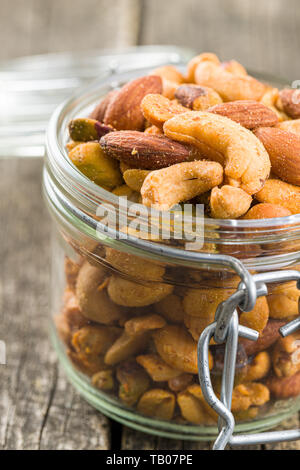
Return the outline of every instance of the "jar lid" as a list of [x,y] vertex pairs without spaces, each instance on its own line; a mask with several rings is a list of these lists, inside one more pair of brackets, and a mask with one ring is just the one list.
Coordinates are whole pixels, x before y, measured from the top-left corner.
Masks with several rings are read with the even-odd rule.
[[115,51],[109,50],[98,50],[75,53],[65,53],[38,55],[15,59],[0,63],[0,157],[42,157],[44,153],[45,132],[51,114],[60,103],[68,98],[82,86],[85,86],[94,79],[105,78],[113,74],[148,67],[156,67],[166,64],[174,64],[186,62],[195,55],[193,50],[171,46],[139,46]]

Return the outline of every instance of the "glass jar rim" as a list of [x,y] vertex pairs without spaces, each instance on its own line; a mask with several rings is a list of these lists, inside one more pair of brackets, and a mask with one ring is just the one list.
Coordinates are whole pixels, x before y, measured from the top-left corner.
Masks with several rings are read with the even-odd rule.
[[[119,74],[118,73],[94,82],[90,85],[79,90],[70,98],[60,105],[51,116],[46,136],[46,144],[47,156],[46,163],[47,171],[53,175],[57,185],[63,188],[65,196],[69,196],[73,204],[77,205],[75,201],[80,201],[81,207],[85,207],[83,213],[96,214],[97,206],[104,201],[116,207],[118,205],[119,197],[94,183],[78,170],[68,157],[65,145],[67,141],[67,124],[78,112],[96,105],[107,92],[135,78],[148,74],[154,67],[142,69],[133,70]],[[280,243],[284,240],[300,240],[300,213],[289,216],[277,218],[248,220],[222,219],[205,219],[205,239],[213,243],[216,233],[222,237],[218,240],[218,244],[243,245],[262,243]],[[255,74],[258,78],[273,82],[279,86],[285,85],[286,81],[271,76]],[[147,252],[153,243],[143,239],[141,244]],[[167,245],[154,242],[156,246],[161,245],[164,251],[168,250]],[[135,237],[131,237],[139,245],[141,240]],[[175,250],[182,253],[183,249],[171,248]],[[186,64],[175,64],[180,68]],[[77,215],[82,216],[78,210]]]

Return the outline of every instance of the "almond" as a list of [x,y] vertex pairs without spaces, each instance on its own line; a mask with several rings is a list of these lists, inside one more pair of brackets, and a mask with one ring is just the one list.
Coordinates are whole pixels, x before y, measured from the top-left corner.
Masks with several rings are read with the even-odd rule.
[[217,114],[227,117],[249,129],[253,129],[259,127],[268,127],[276,125],[278,122],[278,117],[271,109],[264,105],[255,101],[249,100],[241,100],[219,104],[218,104],[208,109],[208,111]]
[[144,117],[140,108],[141,102],[146,95],[150,93],[162,93],[162,79],[158,76],[151,75],[138,78],[124,85],[118,93],[113,96],[107,107],[104,118],[104,123],[113,127],[118,130],[142,130],[144,125]]
[[104,118],[106,110],[112,99],[119,92],[116,90],[112,90],[103,98],[90,114],[89,117],[90,119],[94,119],[98,121],[102,122]]
[[286,182],[296,185],[300,185],[300,137],[294,133],[275,128],[260,128],[254,131],[255,135],[259,138],[265,147],[270,157],[272,172]]
[[300,118],[300,90],[294,89],[284,89],[279,92],[279,99],[280,99],[283,110],[287,115],[294,119]]
[[191,146],[182,144],[174,141],[164,136],[146,134],[142,132],[134,131],[120,131],[108,134],[100,140],[100,144],[106,155],[110,156],[137,168],[152,170],[163,168],[181,162],[194,160],[200,157],[197,151]]

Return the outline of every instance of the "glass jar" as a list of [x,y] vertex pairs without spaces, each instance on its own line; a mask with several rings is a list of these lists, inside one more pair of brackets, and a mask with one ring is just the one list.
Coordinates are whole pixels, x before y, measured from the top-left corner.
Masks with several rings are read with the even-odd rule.
[[[119,198],[87,179],[69,160],[66,150],[68,122],[75,117],[86,116],[100,99],[112,89],[132,79],[150,73],[148,68],[107,78],[91,86],[61,106],[52,116],[47,135],[47,152],[43,181],[45,199],[53,220],[52,255],[52,338],[58,355],[70,380],[89,403],[109,417],[138,430],[163,436],[191,440],[213,439],[217,435],[216,415],[204,400],[198,380],[197,341],[202,331],[213,321],[217,306],[235,291],[241,279],[246,282],[249,274],[300,268],[300,215],[267,220],[227,220],[205,219],[203,249],[185,250],[181,240],[159,240],[129,232],[124,237],[123,226],[124,207],[119,205]],[[256,343],[240,338],[238,350],[232,408],[237,424],[236,431],[245,432],[270,428],[300,409],[300,368],[297,359],[300,335],[294,334],[293,339],[297,349],[291,347],[291,339],[281,340],[277,329],[298,315],[299,294],[295,281],[286,283],[268,285],[268,295],[260,298],[251,312],[239,312],[239,321],[243,325],[259,331],[260,337]],[[212,384],[217,395],[220,390],[224,348],[211,340],[210,361]],[[110,216],[117,217],[116,229],[104,224]],[[103,207],[107,213],[104,221]]]

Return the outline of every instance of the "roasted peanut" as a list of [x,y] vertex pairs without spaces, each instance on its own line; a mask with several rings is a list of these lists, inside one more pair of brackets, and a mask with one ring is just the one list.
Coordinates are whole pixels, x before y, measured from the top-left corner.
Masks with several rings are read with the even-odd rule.
[[126,170],[123,174],[123,177],[125,182],[129,187],[130,188],[135,191],[140,192],[144,181],[150,172],[148,170],[132,169],[128,169],[130,170]]
[[296,282],[291,282],[283,284],[285,286],[279,285],[270,289],[270,293],[267,298],[270,311],[270,317],[272,318],[279,319],[290,318],[298,315],[298,303],[300,292],[297,287]]
[[76,282],[80,267],[80,265],[71,260],[69,257],[65,256],[64,265],[64,269],[66,280],[67,286],[73,291],[75,291],[76,286]]
[[78,369],[83,373],[89,376],[92,376],[98,372],[104,370],[108,368],[106,364],[104,363],[104,359],[102,355],[88,354],[90,355],[82,354],[77,352],[72,349],[68,349],[67,354],[69,358]]
[[247,212],[251,205],[252,201],[252,197],[247,193],[243,189],[228,185],[225,185],[220,188],[214,187],[211,192],[210,203],[211,213],[214,218],[221,219],[232,219],[239,218]]
[[186,314],[184,316],[184,323],[186,327],[192,336],[194,340],[198,341],[199,338],[201,334],[207,326],[213,322],[214,318],[209,319],[206,315],[197,317]]
[[[153,207],[159,210],[168,210],[176,204],[191,199],[196,196],[207,191],[213,187],[221,183],[223,179],[223,170],[221,165],[215,162],[199,161],[193,162],[183,162],[164,169],[153,171],[146,177],[142,186],[141,191],[144,205]],[[169,190],[172,186],[172,191]]]
[[198,111],[206,111],[211,107],[215,105],[219,104],[223,102],[221,97],[212,88],[189,84],[183,84],[176,89],[175,93],[175,97],[183,107]]
[[[156,348],[158,353],[167,364],[174,368],[184,372],[196,374],[198,370],[197,365],[197,344],[187,332],[181,327],[173,325],[169,325],[154,332],[153,336]],[[210,355],[210,366],[212,366],[212,358]]]
[[272,360],[273,368],[275,372],[278,377],[289,377],[297,373],[300,369],[300,332],[295,333],[284,338],[280,338],[276,343],[272,352]]
[[188,315],[197,317],[207,319],[210,323],[213,322],[216,310],[219,304],[228,298],[235,290],[230,289],[218,288],[203,288],[201,289],[188,289],[184,297],[183,302],[184,312]]
[[[190,111],[172,118],[164,124],[164,131],[167,136],[175,140],[192,144],[200,149],[207,158],[219,161],[224,165],[225,174],[232,186],[238,186],[249,194],[253,194],[260,190],[269,176],[271,166],[269,157],[265,149],[262,144],[252,132],[244,128],[230,119],[225,117],[206,112],[202,112]],[[213,156],[212,148],[216,154]],[[207,148],[211,149],[207,153]]]
[[112,301],[119,305],[129,307],[140,307],[150,305],[161,300],[172,292],[173,286],[161,283],[153,283],[150,285],[142,285],[120,277],[115,275],[113,275],[110,279],[108,286],[108,294]]
[[162,129],[165,122],[169,119],[178,114],[184,113],[188,110],[180,104],[175,101],[172,101],[165,97],[159,94],[147,94],[144,98],[141,104],[141,107],[144,117],[154,125],[159,128]]
[[82,313],[87,319],[101,323],[108,324],[114,323],[122,317],[124,313],[121,308],[116,305],[110,300],[106,291],[107,275],[105,268],[92,266],[86,261],[81,268],[78,275],[76,287],[76,296]]
[[245,383],[237,385],[233,390],[232,399],[232,412],[238,412],[247,410],[253,406],[261,406],[270,400],[270,396],[269,389],[264,385],[260,383]]
[[113,372],[110,368],[106,370],[100,371],[93,375],[91,381],[93,386],[101,390],[106,390],[104,391],[110,390],[114,388],[114,383]]
[[106,364],[110,365],[114,365],[119,363],[140,352],[146,347],[147,343],[147,335],[143,334],[134,336],[129,335],[124,331],[121,336],[117,339],[107,351],[104,359]]
[[156,354],[148,354],[146,355],[141,355],[136,357],[137,363],[141,365],[147,372],[150,376],[152,380],[158,382],[162,382],[167,381],[181,375],[181,371],[173,368],[163,361],[161,357]]
[[259,202],[266,203],[276,204],[286,208],[293,214],[297,214],[300,213],[300,187],[295,185],[289,184],[277,179],[270,179],[265,182],[264,187],[254,196]]
[[131,406],[135,404],[143,394],[149,388],[150,382],[148,375],[145,372],[134,360],[123,363],[118,366],[116,375],[119,382],[120,382],[119,393],[119,397],[121,401],[129,406]]
[[159,389],[153,389],[144,393],[144,394],[140,399],[137,406],[137,410],[141,413],[152,418],[155,418],[167,420],[171,420],[173,416],[175,407],[175,395],[165,390]]
[[155,330],[164,327],[166,323],[164,319],[158,315],[154,314],[147,314],[147,315],[135,317],[127,321],[124,326],[126,332],[130,335],[135,335],[147,332],[148,331]]
[[111,189],[121,184],[122,183],[122,179],[117,162],[104,154],[98,142],[89,142],[78,145],[70,151],[69,158],[78,169],[91,180],[97,184]]
[[266,90],[266,86],[249,75],[238,75],[229,72],[219,65],[214,62],[205,60],[199,63],[196,68],[195,73],[195,83],[204,86],[212,87],[221,97],[225,101],[246,100],[246,99],[259,101],[261,99]]
[[267,325],[269,317],[269,308],[268,303],[266,297],[258,297],[255,306],[253,310],[249,312],[242,312],[240,315],[240,322],[241,324],[257,331],[261,333]]
[[121,329],[116,327],[100,326],[86,325],[74,333],[72,339],[72,345],[77,353],[88,356],[98,355],[105,354],[111,346],[121,334]]

